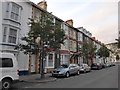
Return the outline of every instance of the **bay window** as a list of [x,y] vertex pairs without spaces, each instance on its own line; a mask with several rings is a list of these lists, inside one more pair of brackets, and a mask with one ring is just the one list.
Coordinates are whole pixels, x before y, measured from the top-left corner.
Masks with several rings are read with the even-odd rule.
[[17,30],[10,28],[9,32],[9,36],[8,41],[10,43],[16,44],[17,34]]
[[3,32],[3,42],[6,42],[7,34],[7,27],[4,27]]

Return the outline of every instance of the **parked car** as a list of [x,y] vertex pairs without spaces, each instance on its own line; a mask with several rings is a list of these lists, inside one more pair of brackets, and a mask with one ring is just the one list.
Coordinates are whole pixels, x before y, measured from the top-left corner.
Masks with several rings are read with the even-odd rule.
[[102,67],[101,63],[94,63],[91,65],[91,69],[98,69],[98,70],[102,69]]
[[90,72],[91,71],[91,67],[89,66],[87,65],[89,64],[83,64],[85,63],[81,64],[80,65],[80,72],[85,72],[83,73]]
[[106,67],[111,67],[111,63],[110,62],[106,62]]
[[102,67],[102,68],[106,68],[107,67],[105,63],[101,63]]
[[105,63],[106,67],[109,67],[110,66],[109,63]]
[[117,64],[114,62],[112,62],[112,66],[115,66]]
[[110,66],[115,66],[115,62],[110,62]]
[[80,72],[80,67],[76,64],[64,64],[62,65],[58,68],[52,71],[52,76],[63,76],[68,77],[72,74],[78,74],[79,76]]
[[11,86],[12,83],[19,80],[18,69],[18,64],[16,59],[14,55],[10,53],[1,53],[0,51],[0,73],[2,73],[0,77],[0,84],[1,82],[0,86],[3,86],[1,87],[2,89],[3,90],[8,90]]

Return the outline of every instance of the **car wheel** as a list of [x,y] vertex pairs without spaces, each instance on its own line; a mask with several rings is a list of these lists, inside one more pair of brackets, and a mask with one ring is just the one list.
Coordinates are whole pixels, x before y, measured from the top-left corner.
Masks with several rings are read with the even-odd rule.
[[68,78],[70,76],[69,72],[66,72],[66,77]]
[[80,73],[79,69],[77,72],[77,75],[81,74]]
[[11,86],[11,80],[7,79],[4,79],[2,82],[2,89],[4,90],[8,90]]

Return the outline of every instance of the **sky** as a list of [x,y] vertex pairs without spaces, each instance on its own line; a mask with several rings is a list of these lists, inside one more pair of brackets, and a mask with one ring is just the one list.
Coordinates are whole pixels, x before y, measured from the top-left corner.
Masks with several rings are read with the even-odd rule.
[[[116,42],[116,40],[114,40],[118,38],[118,1],[120,0],[44,0],[47,1],[47,10],[48,12],[52,12],[52,14],[56,16],[65,21],[71,19],[73,19],[73,25],[75,28],[80,27],[82,27],[86,29],[86,30],[91,32],[93,37],[96,37],[97,40],[101,41],[101,42],[106,44]],[[36,4],[43,0],[29,0]]]

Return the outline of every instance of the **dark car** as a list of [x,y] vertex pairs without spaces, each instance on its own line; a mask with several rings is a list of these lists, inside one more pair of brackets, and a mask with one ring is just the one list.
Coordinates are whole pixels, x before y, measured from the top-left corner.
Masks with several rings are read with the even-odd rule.
[[68,77],[72,74],[78,74],[79,76],[80,72],[80,67],[76,64],[64,64],[62,65],[58,68],[52,71],[52,76],[63,76]]
[[102,67],[101,63],[94,63],[91,65],[91,69],[95,69],[99,70],[103,68]]

